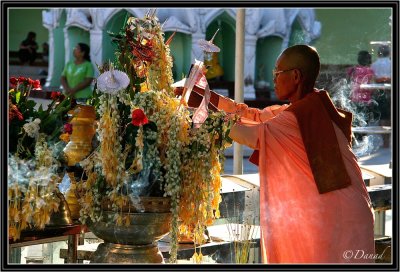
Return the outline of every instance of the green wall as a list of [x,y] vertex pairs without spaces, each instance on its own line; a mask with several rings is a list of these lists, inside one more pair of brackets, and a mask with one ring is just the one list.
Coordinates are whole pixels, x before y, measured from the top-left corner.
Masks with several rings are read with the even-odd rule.
[[302,44],[306,43],[305,40],[306,37],[303,29],[297,18],[292,24],[292,26],[289,41],[289,46],[291,46],[295,44]]
[[258,39],[257,43],[256,52],[256,65],[255,76],[256,82],[261,79],[265,80],[269,83],[271,88],[273,87],[272,71],[274,68],[276,60],[281,51],[282,41],[282,37],[273,36],[269,36],[264,38]]
[[49,37],[48,34],[48,30],[43,26],[42,21],[42,11],[45,9],[35,9],[33,8],[27,9],[11,8],[7,11],[9,11],[8,37],[9,41],[9,51],[18,51],[20,43],[25,40],[29,31],[37,32],[36,41],[39,46],[38,52],[42,52],[42,42],[48,42]]
[[[53,70],[54,74],[51,80],[49,83],[50,86],[60,86],[61,84],[61,74],[65,64],[65,56],[64,33],[63,29],[65,25],[66,21],[66,13],[64,10],[61,15],[59,23],[59,27],[53,29],[54,41],[54,68]],[[50,46],[52,46],[51,43]]]
[[236,27],[234,19],[225,12],[224,12],[212,21],[207,28],[206,33],[206,40],[211,40],[211,39],[219,27],[220,29],[213,41],[214,44],[218,46],[221,50],[218,54],[219,59],[219,63],[222,67],[224,71],[223,80],[230,81],[234,81],[235,75],[235,27]]
[[68,35],[70,44],[68,45],[70,46],[69,51],[69,61],[74,59],[73,53],[73,49],[75,48],[78,43],[84,43],[90,46],[90,33],[87,31],[77,27],[73,26],[72,26],[68,28]]
[[[181,80],[183,78],[182,75],[187,76],[191,63],[191,46],[192,40],[190,35],[176,32],[169,45],[170,47],[170,52],[174,59],[173,66],[173,70],[175,70],[175,75],[174,80],[177,81]],[[164,37],[166,42],[173,32],[166,32]]]
[[102,59],[103,63],[99,63],[96,65],[103,65],[104,63],[108,63],[109,61],[114,62],[115,62],[116,58],[115,53],[117,46],[116,44],[112,42],[112,38],[108,32],[107,34],[108,31],[115,34],[120,32],[122,29],[127,19],[133,15],[129,14],[126,10],[122,10],[113,16],[111,20],[109,20],[105,28],[108,30],[103,32],[102,49]]
[[[321,63],[326,64],[357,64],[357,51],[364,50],[373,51],[369,41],[387,41],[391,40],[391,28],[389,25],[389,17],[391,14],[391,9],[375,8],[359,8],[357,9],[315,9],[316,15],[316,19],[321,22],[322,26],[320,38],[315,41],[312,45],[316,47],[321,57]],[[376,59],[375,54],[372,59]]]

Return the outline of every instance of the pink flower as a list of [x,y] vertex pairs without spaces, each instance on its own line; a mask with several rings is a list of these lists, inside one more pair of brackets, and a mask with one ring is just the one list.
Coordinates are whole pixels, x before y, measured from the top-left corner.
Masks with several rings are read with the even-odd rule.
[[147,116],[145,114],[142,109],[136,109],[132,111],[132,124],[135,126],[140,126],[149,123]]

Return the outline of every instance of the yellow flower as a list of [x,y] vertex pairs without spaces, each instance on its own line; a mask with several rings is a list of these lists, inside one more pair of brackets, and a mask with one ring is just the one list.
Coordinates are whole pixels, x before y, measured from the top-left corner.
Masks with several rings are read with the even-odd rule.
[[202,262],[203,256],[201,252],[199,253],[195,252],[193,256],[192,257],[193,261],[198,264]]
[[144,82],[140,84],[140,90],[141,92],[145,92],[149,91],[148,85],[147,82]]

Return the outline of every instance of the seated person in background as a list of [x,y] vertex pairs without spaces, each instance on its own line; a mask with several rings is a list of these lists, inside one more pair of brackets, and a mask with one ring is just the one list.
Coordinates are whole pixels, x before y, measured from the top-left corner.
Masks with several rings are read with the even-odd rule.
[[378,52],[378,58],[373,64],[372,62],[371,68],[373,71],[375,75],[375,82],[378,83],[390,83],[391,81],[391,71],[392,63],[390,57],[390,50],[389,46],[385,45],[383,45],[379,47]]
[[35,40],[36,40],[36,33],[31,31],[32,32],[29,32],[26,39],[21,42],[19,52],[19,58],[21,62],[23,65],[28,64],[33,64],[37,56],[37,53],[38,45]]

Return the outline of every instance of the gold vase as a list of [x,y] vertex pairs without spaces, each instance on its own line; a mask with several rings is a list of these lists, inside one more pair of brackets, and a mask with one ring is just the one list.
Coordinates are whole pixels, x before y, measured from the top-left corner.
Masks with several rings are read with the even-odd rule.
[[109,203],[106,201],[102,203],[102,217],[100,221],[94,223],[89,220],[87,223],[88,228],[99,238],[103,239],[104,243],[100,244],[92,256],[91,263],[164,263],[164,259],[158,247],[157,242],[169,232],[171,226],[172,214],[169,210],[170,208],[170,200],[166,198],[154,197],[143,197],[140,202],[130,208],[130,212],[125,208],[117,212],[125,217],[129,217],[130,225],[117,225],[115,221],[116,212],[111,211],[107,208]]
[[53,212],[50,217],[50,220],[48,224],[46,224],[46,227],[57,227],[70,225],[74,224],[72,219],[70,210],[65,198],[64,199],[64,195],[60,192],[58,187],[54,193],[60,201],[60,204],[57,212]]
[[[67,164],[70,167],[75,165],[87,157],[92,152],[92,140],[95,133],[95,122],[96,114],[94,106],[84,105],[78,105],[67,113],[72,118],[68,121],[72,126],[72,133],[70,136],[70,140],[64,149],[64,152]],[[67,172],[71,182],[70,187],[65,194],[66,201],[70,210],[72,219],[75,220],[79,219],[80,215],[80,206],[75,193],[76,189],[76,181],[74,176],[74,172]]]
[[89,155],[92,150],[92,140],[95,133],[95,122],[96,114],[95,110],[93,106],[85,105],[78,105],[68,113],[71,117],[70,121],[68,122],[72,124],[72,133],[70,136],[70,140],[64,149],[64,153],[66,157],[67,165],[69,166],[73,166],[78,163],[84,159]]

